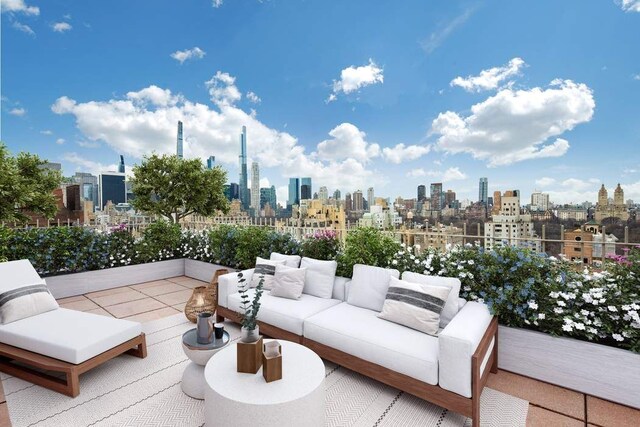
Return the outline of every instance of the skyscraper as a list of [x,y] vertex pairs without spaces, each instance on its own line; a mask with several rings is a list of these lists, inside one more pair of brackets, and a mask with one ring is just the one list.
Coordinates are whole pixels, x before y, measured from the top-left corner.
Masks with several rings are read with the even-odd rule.
[[303,177],[305,178],[301,178],[300,197],[301,200],[311,199],[312,197],[312,183],[311,178],[307,177]]
[[260,185],[259,168],[259,164],[254,161],[251,166],[251,203],[250,207],[255,210],[254,215],[259,217],[260,203],[260,190],[259,183]]
[[333,194],[333,198],[337,201],[340,201],[341,199],[341,193],[339,189],[336,189]]
[[351,194],[350,193],[346,193],[345,198],[345,212],[348,214],[353,209],[352,202]]
[[215,156],[210,156],[207,160],[207,169],[213,169],[215,166]]
[[318,199],[321,200],[322,204],[326,204],[328,200],[328,190],[326,186],[321,186],[318,193]]
[[99,175],[100,203],[99,207],[102,210],[109,200],[114,204],[122,203],[126,203],[127,199],[126,196],[125,173],[110,172],[106,172]]
[[425,200],[426,198],[426,186],[424,185],[419,185],[417,188],[417,201],[420,202]]
[[277,203],[276,194],[276,190],[275,185],[267,188],[260,188],[260,209],[264,209],[267,203],[270,207],[275,209]]
[[288,207],[295,205],[299,205],[300,199],[300,182],[299,178],[290,178],[289,180],[288,195],[288,199],[287,203]]
[[248,186],[248,179],[246,145],[246,126],[242,126],[242,132],[240,136],[240,140],[241,150],[239,158],[240,166],[239,192],[239,196],[241,204],[244,210],[248,209],[250,204]]
[[488,178],[482,176],[479,180],[479,196],[478,201],[484,205],[486,207],[488,204]]
[[177,140],[177,151],[176,153],[178,158],[183,158],[183,123],[180,121],[178,121]]
[[454,204],[456,200],[456,194],[455,192],[451,190],[447,190],[444,196],[445,201],[444,206],[447,207],[454,207]]
[[356,190],[352,195],[352,207],[354,211],[358,212],[362,212],[364,209],[364,201],[363,194],[361,190]]
[[442,183],[432,183],[430,186],[431,206],[431,210],[441,211],[444,203],[444,196],[442,188]]
[[120,155],[120,162],[118,168],[118,172],[121,173],[125,173],[125,166],[124,159],[123,155]]
[[369,208],[370,210],[371,208],[371,207],[375,205],[375,200],[374,189],[375,188],[371,187],[368,189],[367,196],[367,200]]
[[79,184],[80,188],[80,194],[82,199],[87,200],[93,202],[94,209],[98,207],[99,203],[99,193],[98,178],[90,173],[76,172],[72,178],[75,183]]
[[239,199],[239,187],[237,183],[229,183],[231,184],[226,184],[224,188],[224,193],[228,200],[230,201]]

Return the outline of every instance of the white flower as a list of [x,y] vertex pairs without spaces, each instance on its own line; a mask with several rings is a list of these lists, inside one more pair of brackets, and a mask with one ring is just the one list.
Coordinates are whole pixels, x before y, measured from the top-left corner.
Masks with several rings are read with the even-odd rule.
[[561,307],[565,307],[566,305],[567,304],[563,301],[557,301],[557,305]]
[[577,330],[585,330],[586,328],[584,324],[582,323],[575,323],[574,325]]
[[539,313],[538,315],[538,319],[543,320],[547,317],[546,316],[544,313]]
[[398,263],[398,261],[394,259],[393,261],[392,259],[392,265],[397,265]]
[[622,335],[618,334],[612,334],[612,338],[616,340],[617,341],[621,342],[624,341],[624,337]]
[[570,332],[574,331],[573,330],[573,326],[569,324],[566,324],[562,326],[563,331]]
[[617,312],[617,308],[614,306],[609,306],[607,307],[610,312]]
[[588,311],[584,309],[582,309],[581,312],[582,315],[585,316],[589,316],[591,313]]
[[554,312],[557,314],[561,314],[563,313],[563,309],[561,308],[556,307],[555,309],[554,307]]
[[528,304],[529,308],[534,309],[532,310],[537,310],[538,308],[538,304],[534,301],[529,301]]

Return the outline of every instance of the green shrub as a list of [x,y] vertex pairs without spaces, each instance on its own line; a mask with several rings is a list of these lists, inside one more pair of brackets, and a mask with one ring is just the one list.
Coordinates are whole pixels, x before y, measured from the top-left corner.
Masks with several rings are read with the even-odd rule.
[[140,262],[152,262],[160,260],[172,259],[181,255],[182,244],[182,234],[180,226],[160,219],[144,228],[141,241],[136,245]]
[[341,248],[341,244],[340,240],[335,232],[331,230],[317,231],[313,235],[306,236],[304,240],[300,243],[301,254],[306,257],[323,260],[335,260],[340,252]]
[[238,267],[242,269],[251,268],[255,266],[256,257],[269,258],[270,254],[271,231],[267,228],[263,227],[243,227],[238,230],[238,234],[236,250],[236,259]]
[[238,263],[236,255],[236,249],[238,240],[239,228],[235,226],[227,225],[220,225],[210,230],[208,235],[210,247],[211,259],[214,263],[233,268],[238,268]]
[[393,257],[401,248],[400,244],[377,229],[371,228],[359,228],[351,231],[347,234],[344,252],[339,255],[338,260],[338,275],[351,278],[353,271],[354,264],[363,264],[375,266],[388,267]]

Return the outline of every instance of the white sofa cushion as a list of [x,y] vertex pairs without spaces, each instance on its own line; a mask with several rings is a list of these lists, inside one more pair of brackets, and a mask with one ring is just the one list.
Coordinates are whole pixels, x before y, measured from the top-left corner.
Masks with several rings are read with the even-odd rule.
[[[340,303],[340,300],[320,298],[305,294],[301,295],[300,299],[295,300],[276,297],[266,293],[261,296],[261,305],[258,314],[258,320],[301,336],[303,335],[303,323],[306,318]],[[240,295],[236,293],[228,296],[228,308],[236,312],[241,312],[240,305]],[[251,300],[255,293],[255,289],[249,289],[248,295]]]
[[286,260],[267,260],[260,257],[257,257],[253,275],[250,283],[252,288],[256,288],[262,279],[263,281],[263,289],[270,290],[272,286],[274,280],[275,268],[278,265],[284,265]]
[[50,293],[45,282],[36,272],[28,259],[8,262],[0,263],[0,324],[6,324],[59,308],[55,299]]
[[311,258],[303,257],[300,264],[300,268],[306,268],[307,272],[305,282],[304,293],[310,295],[322,298],[332,298],[334,284],[337,267],[337,262],[335,261],[316,260]]
[[238,272],[234,272],[219,276],[218,281],[218,305],[224,307],[228,307],[228,301],[227,303],[228,296],[238,292],[240,284],[238,276],[241,272],[245,280],[244,284],[246,285],[251,283],[253,275],[254,269],[248,269]]
[[438,338],[420,332],[379,318],[375,311],[354,306],[344,302],[321,312],[305,320],[304,337],[381,366],[433,385],[438,384]]
[[275,271],[274,280],[270,294],[271,295],[277,297],[293,299],[298,300],[302,294],[305,284],[306,268],[293,268],[282,265],[277,265]]
[[61,308],[47,312],[5,325],[0,325],[0,342],[67,362],[75,364],[81,363],[141,334],[143,329],[140,323]]
[[405,271],[402,276],[402,280],[410,282],[434,286],[441,286],[451,289],[444,308],[443,309],[440,316],[440,325],[443,329],[449,323],[458,312],[459,308],[459,301],[458,301],[461,284],[460,280],[456,278],[432,276]]
[[446,302],[450,288],[407,282],[392,277],[385,301],[381,312],[377,317],[432,335],[436,335],[439,328],[440,314]]
[[356,264],[353,269],[353,276],[349,288],[347,302],[352,305],[380,312],[383,306],[389,285],[390,277],[399,278],[399,271],[394,269],[388,269],[360,264]]
[[[469,398],[472,397],[471,380],[471,359],[487,329],[492,319],[488,309],[485,305],[474,301],[468,301],[460,311],[440,334],[438,339],[440,359],[440,373],[439,384],[443,388]],[[484,357],[481,369],[481,375],[485,368],[488,357]],[[490,355],[494,344],[493,340],[486,355]]]
[[301,256],[297,255],[289,255],[281,254],[276,252],[270,253],[270,260],[277,261],[285,261],[285,265],[289,267],[296,268],[300,267]]

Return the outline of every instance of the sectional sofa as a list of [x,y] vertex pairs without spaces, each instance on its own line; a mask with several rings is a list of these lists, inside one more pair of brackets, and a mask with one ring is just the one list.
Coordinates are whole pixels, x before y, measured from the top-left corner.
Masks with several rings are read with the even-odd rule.
[[[310,348],[323,358],[430,402],[471,418],[473,427],[480,426],[480,396],[490,372],[497,372],[498,356],[497,345],[498,324],[485,305],[477,302],[468,302],[458,297],[460,286],[459,279],[426,277],[432,284],[450,286],[453,305],[449,304],[449,318],[437,335],[429,335],[419,331],[378,317],[378,311],[353,304],[355,295],[349,298],[350,291],[363,292],[362,280],[380,284],[385,275],[398,277],[398,271],[366,266],[355,266],[358,271],[358,287],[350,279],[335,276],[330,297],[322,298],[305,292],[298,300],[275,297],[266,292],[262,296],[258,317],[261,334],[300,343]],[[229,320],[239,322],[240,302],[238,274],[232,273],[219,277],[217,321]],[[404,272],[402,280],[421,280],[420,275]],[[242,271],[246,282],[250,284],[254,269]],[[372,284],[371,295],[359,295],[359,301],[381,291]],[[249,293],[252,298],[254,290],[250,288]]]

